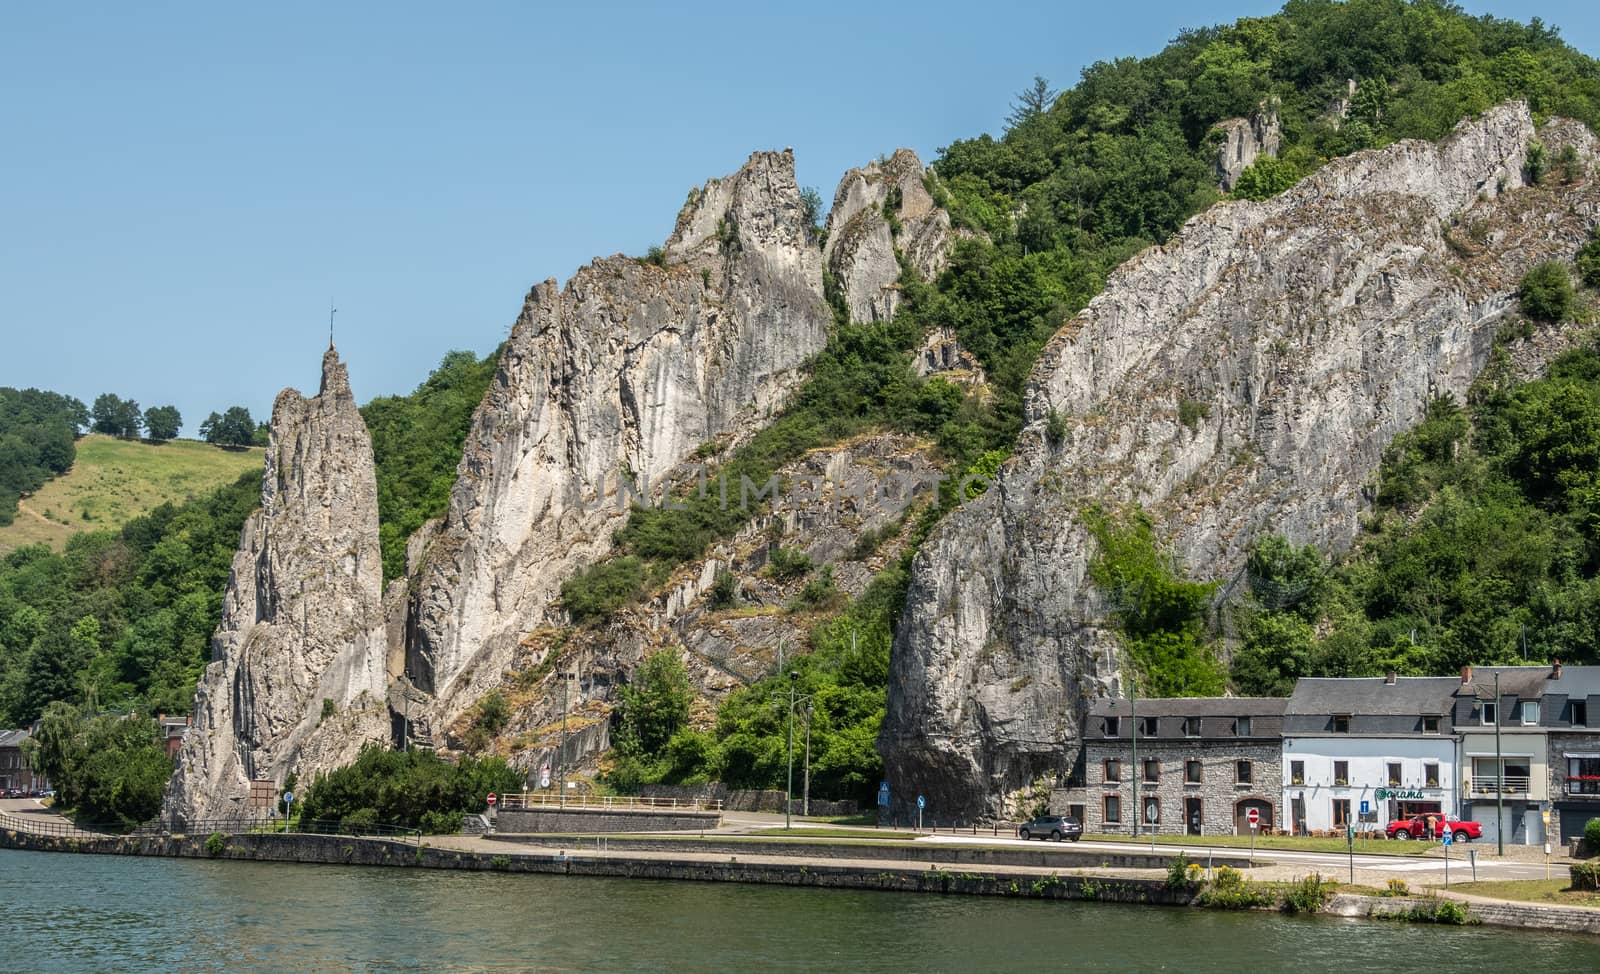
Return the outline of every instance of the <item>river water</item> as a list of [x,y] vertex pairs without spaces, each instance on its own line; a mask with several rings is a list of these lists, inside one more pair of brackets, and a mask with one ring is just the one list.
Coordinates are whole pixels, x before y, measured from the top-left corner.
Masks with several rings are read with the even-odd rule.
[[144,972],[250,970],[321,971],[999,971],[1331,971],[1600,970],[1600,942],[1487,928],[1454,928],[1165,908],[771,887],[398,869],[87,856],[0,851],[0,891],[7,915],[0,922],[0,970]]

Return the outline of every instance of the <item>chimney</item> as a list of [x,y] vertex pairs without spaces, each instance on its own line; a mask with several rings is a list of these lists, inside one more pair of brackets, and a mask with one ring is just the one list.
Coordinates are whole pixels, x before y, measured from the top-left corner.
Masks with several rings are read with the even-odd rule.
[[1461,681],[1464,686],[1472,682],[1473,672],[1473,667],[1469,664],[1463,666],[1461,670]]
[[1552,661],[1552,668],[1550,676],[1550,680],[1560,680],[1562,673],[1562,664],[1558,657]]
[[1388,670],[1385,676],[1385,685],[1389,686],[1393,686],[1396,684],[1397,674],[1395,670]]

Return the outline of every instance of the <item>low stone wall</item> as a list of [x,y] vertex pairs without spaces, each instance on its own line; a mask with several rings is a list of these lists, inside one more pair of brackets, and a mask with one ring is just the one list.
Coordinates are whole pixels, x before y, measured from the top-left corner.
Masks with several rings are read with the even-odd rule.
[[[763,840],[758,838],[693,838],[603,837],[592,835],[496,835],[487,838],[525,846],[572,850],[602,847],[609,851],[688,852],[738,856],[780,856],[807,859],[857,859],[966,866],[1010,866],[1063,869],[1166,869],[1175,852],[1110,852],[1076,848],[1069,844],[979,847],[898,841]],[[1208,860],[1212,866],[1249,867],[1247,856],[1224,853]],[[1268,859],[1258,855],[1256,866],[1272,865]],[[1194,860],[1206,866],[1207,858]]]
[[[782,812],[785,795],[784,791],[730,789],[718,782],[708,785],[698,786],[646,785],[640,788],[641,796],[651,798],[674,798],[682,800],[721,800],[724,810],[750,812]],[[808,814],[814,816],[846,816],[858,814],[860,810],[858,803],[852,800],[833,801],[811,798],[808,808],[803,807],[803,799],[795,798],[791,804],[791,814]]]
[[1336,894],[1329,902],[1327,912],[1341,916],[1378,918],[1396,914],[1405,914],[1414,909],[1430,911],[1442,900],[1458,903],[1465,907],[1470,921],[1488,925],[1567,932],[1600,936],[1600,910],[1521,903],[1487,902],[1449,897],[1376,897],[1353,894]]
[[869,868],[805,862],[763,863],[740,862],[735,855],[726,862],[587,856],[571,853],[486,855],[396,841],[327,836],[242,834],[227,836],[216,856],[207,852],[207,836],[125,837],[91,840],[66,839],[0,830],[0,847],[70,853],[87,853],[399,867],[764,884],[832,888],[1169,905],[1187,905],[1192,895],[1186,890],[1170,890],[1159,880],[1077,876],[1014,876],[931,868],[886,866]]
[[718,813],[683,810],[659,811],[640,809],[585,809],[556,807],[552,808],[513,809],[500,810],[496,814],[495,829],[503,833],[615,833],[673,831],[700,831],[718,828],[722,820]]

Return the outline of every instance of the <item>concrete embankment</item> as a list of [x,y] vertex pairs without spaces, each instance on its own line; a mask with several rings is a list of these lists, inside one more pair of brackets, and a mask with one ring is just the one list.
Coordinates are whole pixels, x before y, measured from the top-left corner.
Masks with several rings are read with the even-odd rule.
[[[1002,866],[1065,870],[1114,869],[1166,869],[1177,851],[1131,852],[1079,848],[1069,844],[1029,846],[989,846],[915,842],[904,840],[780,840],[738,836],[672,837],[520,834],[496,833],[482,837],[486,840],[520,846],[575,851],[603,848],[611,852],[690,852],[737,856],[783,856],[817,860],[863,860],[982,867]],[[1247,856],[1226,852],[1196,859],[1203,866],[1246,868],[1251,864]],[[1267,858],[1259,856],[1254,860],[1257,866],[1272,864]]]
[[1540,905],[1445,894],[1435,897],[1379,897],[1341,893],[1331,897],[1325,911],[1333,915],[1382,919],[1412,919],[1436,914],[1441,903],[1457,903],[1464,907],[1470,921],[1487,925],[1562,932],[1600,936],[1600,909]]

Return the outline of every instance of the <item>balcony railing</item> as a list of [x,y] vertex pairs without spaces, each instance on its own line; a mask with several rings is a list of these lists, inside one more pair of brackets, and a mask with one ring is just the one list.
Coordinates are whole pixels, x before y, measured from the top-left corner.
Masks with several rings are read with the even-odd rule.
[[[1466,783],[1466,794],[1471,795],[1493,795],[1499,793],[1501,779],[1497,776],[1474,777]],[[1504,775],[1504,794],[1526,794],[1529,790],[1530,776]]]
[[658,798],[623,796],[567,795],[564,799],[560,793],[525,792],[504,794],[498,797],[498,807],[503,810],[528,809],[558,807],[584,809],[722,811],[724,802],[719,799],[679,798]]
[[1568,777],[1564,782],[1566,794],[1570,796],[1600,799],[1600,780],[1591,776],[1587,778],[1579,777]]

